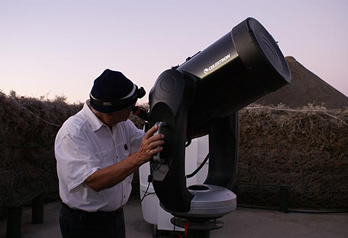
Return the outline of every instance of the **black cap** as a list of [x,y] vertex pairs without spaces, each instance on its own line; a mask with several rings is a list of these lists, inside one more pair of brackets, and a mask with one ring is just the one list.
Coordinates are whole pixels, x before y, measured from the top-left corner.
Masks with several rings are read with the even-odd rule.
[[103,113],[109,113],[116,112],[135,104],[138,98],[142,98],[145,94],[145,90],[142,88],[138,89],[136,85],[119,71],[113,71],[107,68],[99,77],[95,79],[94,84],[90,93],[90,105],[96,110]]

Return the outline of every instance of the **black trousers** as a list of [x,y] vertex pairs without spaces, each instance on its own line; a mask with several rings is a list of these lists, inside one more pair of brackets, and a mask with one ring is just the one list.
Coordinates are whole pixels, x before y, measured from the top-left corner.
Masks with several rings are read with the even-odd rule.
[[66,204],[62,204],[59,221],[62,235],[63,238],[98,238],[102,237],[109,238],[126,238],[125,230],[125,226],[123,208],[118,209],[117,211],[111,212],[87,212],[79,210],[71,209]]

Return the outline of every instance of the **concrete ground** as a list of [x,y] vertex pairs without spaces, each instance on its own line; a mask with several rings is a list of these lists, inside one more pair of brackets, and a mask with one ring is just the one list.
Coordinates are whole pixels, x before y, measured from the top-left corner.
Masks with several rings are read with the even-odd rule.
[[[348,238],[348,213],[321,214],[305,213],[283,213],[278,211],[238,208],[237,210],[225,216],[221,219],[224,223],[224,227],[210,232],[210,238],[232,237],[236,238],[279,237],[285,238],[290,237],[303,238],[316,238],[320,237],[331,238]],[[25,208],[23,212],[22,223],[22,238],[56,238],[61,237],[58,222],[58,218],[60,206],[59,202],[45,204],[44,217],[44,224],[31,225],[31,208]],[[139,200],[130,200],[128,204],[124,207],[125,213],[127,236],[129,238],[143,238],[152,237],[152,225],[145,222],[142,215],[141,205]],[[0,220],[0,238],[6,237],[6,219]],[[173,235],[166,232],[160,234],[160,237],[173,237]]]

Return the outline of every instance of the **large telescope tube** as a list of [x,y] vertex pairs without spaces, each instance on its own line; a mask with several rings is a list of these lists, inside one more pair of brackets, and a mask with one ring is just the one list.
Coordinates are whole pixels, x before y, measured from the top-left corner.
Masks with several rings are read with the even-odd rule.
[[[149,121],[151,126],[158,122],[162,122],[161,133],[165,134],[165,142],[163,151],[151,163],[151,172],[153,176],[153,185],[162,207],[176,216],[191,217],[218,217],[228,213],[234,208],[226,201],[215,201],[221,195],[212,191],[210,185],[220,187],[231,187],[236,175],[238,144],[238,111],[247,105],[270,92],[275,91],[290,82],[290,70],[277,44],[273,38],[259,22],[252,18],[248,18],[235,27],[227,34],[207,48],[194,56],[177,68],[164,71],[158,78],[149,95],[150,107],[150,114]],[[185,167],[185,144],[189,139],[209,134],[209,149],[210,157],[208,178],[205,182],[207,187],[195,187],[199,190],[207,190],[200,193],[186,188]],[[193,202],[204,192],[206,201]],[[196,208],[203,204],[208,204],[209,209]]]
[[287,64],[277,44],[273,38],[259,22],[252,18],[248,18],[236,26],[227,34],[207,48],[180,66],[177,70],[194,75],[197,79],[196,84],[196,88],[192,103],[190,106],[188,118],[189,135],[194,136],[200,129],[204,129],[204,125],[209,122],[212,118],[219,118],[230,114],[253,102],[268,93],[276,90],[290,82],[290,72]]

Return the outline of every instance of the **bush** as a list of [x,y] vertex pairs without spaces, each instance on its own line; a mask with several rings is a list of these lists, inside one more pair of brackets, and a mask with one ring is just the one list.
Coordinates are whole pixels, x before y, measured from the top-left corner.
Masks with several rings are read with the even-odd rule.
[[[290,109],[283,106],[274,107],[254,106],[243,109],[240,114],[240,152],[238,168],[237,182],[245,182],[263,184],[286,184],[291,186],[289,206],[300,208],[348,208],[347,202],[348,198],[348,111],[332,110],[310,106],[297,110]],[[239,196],[239,202],[250,203],[250,199],[261,206],[267,198],[267,193],[261,199],[262,191],[257,195],[258,191],[254,191],[255,195],[248,194],[248,196]],[[271,204],[276,201],[266,201]]]

